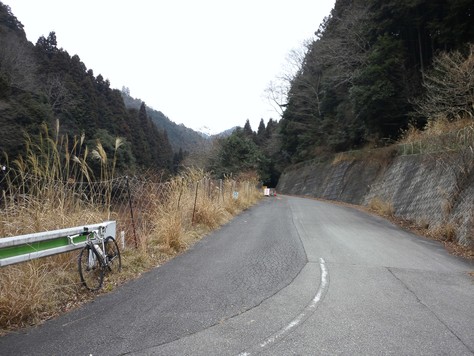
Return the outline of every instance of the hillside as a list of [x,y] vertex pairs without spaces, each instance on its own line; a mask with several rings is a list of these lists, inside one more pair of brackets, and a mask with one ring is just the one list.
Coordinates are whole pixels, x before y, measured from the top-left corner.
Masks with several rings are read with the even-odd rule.
[[397,142],[410,132],[435,126],[438,120],[452,127],[464,120],[473,123],[474,113],[474,29],[473,23],[474,7],[472,0],[464,0],[435,2],[427,0],[337,0],[332,11],[315,31],[315,36],[300,49],[290,53],[287,66],[293,69],[284,73],[268,86],[266,95],[282,110],[278,126],[261,142],[255,138],[264,128],[246,134],[258,145],[256,149],[244,143],[237,133],[222,146],[221,156],[224,157],[228,146],[238,143],[241,150],[230,149],[246,159],[234,160],[221,158],[218,169],[229,175],[252,168],[259,172],[266,184],[273,186],[286,166],[313,159],[317,160],[339,152],[388,146]]
[[93,69],[88,69],[77,54],[71,56],[65,49],[57,47],[56,32],[51,32],[47,37],[41,36],[35,45],[28,41],[21,23],[14,15],[8,6],[0,2],[0,123],[3,132],[9,132],[0,141],[0,151],[6,154],[11,161],[25,152],[25,132],[34,140],[41,130],[42,124],[46,124],[50,131],[51,137],[65,137],[71,144],[83,136],[81,143],[72,154],[83,152],[86,145],[92,150],[99,139],[108,155],[113,156],[115,137],[122,137],[122,143],[118,157],[117,168],[122,171],[132,171],[136,169],[172,169],[180,162],[176,162],[178,150],[200,150],[205,142],[198,134],[182,126],[174,124],[161,112],[149,109],[141,110],[141,104],[133,106],[125,104],[121,91],[110,87],[110,82],[100,74],[94,74]]
[[[474,29],[472,22],[474,9],[471,1],[434,2],[426,0],[337,0],[334,7],[300,53],[294,53],[294,72],[280,77],[279,81],[268,88],[268,94],[282,110],[281,118],[254,132],[249,128],[218,140],[219,144],[213,145],[214,159],[200,154],[200,166],[225,174],[237,174],[250,169],[258,171],[263,181],[270,177],[272,186],[286,166],[325,155],[368,147],[383,147],[398,141],[410,129],[423,129],[437,120],[452,122],[474,117],[473,81],[474,63],[473,57]],[[46,122],[54,135],[66,135],[71,139],[85,134],[85,144],[92,145],[100,138],[108,152],[113,152],[113,139],[118,136],[125,138],[119,163],[121,169],[141,168],[168,169],[176,165],[177,153],[209,151],[208,142],[199,133],[171,121],[164,113],[145,106],[141,111],[142,101],[130,97],[129,93],[110,88],[110,83],[101,74],[97,75],[82,62],[78,55],[71,56],[63,49],[58,47],[54,31],[34,44],[27,41],[22,25],[6,5],[0,4],[0,124],[8,134],[0,144],[0,150],[15,158],[24,148],[23,132],[37,134],[42,122]],[[58,120],[61,132],[53,132]],[[226,150],[233,155],[225,160]],[[234,159],[238,155],[247,159]]]
[[[474,8],[472,1],[466,0],[436,2],[425,0],[406,1],[402,0],[337,0],[334,9],[317,30],[315,39],[307,43],[304,55],[294,59],[298,64],[298,70],[281,85],[288,89],[279,103],[285,110],[280,123],[282,143],[281,147],[293,163],[312,158],[322,152],[339,152],[367,146],[382,146],[397,140],[402,132],[411,125],[420,128],[424,127],[429,120],[444,117],[452,121],[460,116],[473,114],[472,81],[472,67],[460,65],[471,51],[469,44],[474,42],[474,27],[472,23]],[[440,62],[445,54],[450,55],[450,64]],[[452,83],[457,78],[462,82]]]
[[[209,145],[208,139],[203,138],[201,134],[183,125],[179,125],[169,119],[166,115],[161,112],[147,106],[147,114],[159,129],[167,132],[168,138],[172,147],[174,152],[177,152],[181,149],[188,152],[201,150]],[[142,100],[131,97],[127,89],[125,87],[122,91],[122,95],[125,105],[129,109],[134,109],[139,110]]]

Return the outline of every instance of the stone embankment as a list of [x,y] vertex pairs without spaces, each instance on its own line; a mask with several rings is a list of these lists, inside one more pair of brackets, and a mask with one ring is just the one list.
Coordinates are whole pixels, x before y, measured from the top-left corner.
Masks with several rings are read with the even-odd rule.
[[374,150],[363,158],[352,157],[347,154],[331,161],[319,162],[315,160],[289,167],[281,176],[276,190],[282,193],[320,198],[367,206],[375,201],[382,202],[389,206],[395,216],[415,222],[418,226],[427,228],[456,241],[463,245],[474,245],[474,163],[473,155],[464,153],[451,154],[397,155],[393,153],[381,155]]

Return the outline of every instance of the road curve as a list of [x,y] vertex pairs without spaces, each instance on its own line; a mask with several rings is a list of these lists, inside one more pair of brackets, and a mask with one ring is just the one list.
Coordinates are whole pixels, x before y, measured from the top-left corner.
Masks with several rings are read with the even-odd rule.
[[266,199],[217,231],[209,235],[184,254],[88,305],[35,328],[0,338],[0,354],[5,355],[119,355],[123,354],[160,355],[229,355],[424,354],[472,355],[474,351],[474,282],[467,272],[473,270],[472,264],[447,254],[438,243],[414,236],[381,219],[356,210],[313,200],[290,197],[279,197]]

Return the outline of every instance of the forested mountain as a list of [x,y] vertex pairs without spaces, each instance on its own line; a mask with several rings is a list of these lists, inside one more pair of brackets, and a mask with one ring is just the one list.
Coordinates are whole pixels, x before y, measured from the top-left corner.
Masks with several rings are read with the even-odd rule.
[[[474,4],[471,0],[432,1],[428,0],[336,0],[334,9],[315,32],[316,38],[307,44],[304,54],[294,53],[298,68],[295,74],[282,76],[281,82],[271,85],[268,90],[269,96],[282,108],[282,116],[276,129],[265,127],[262,121],[257,133],[245,129],[236,132],[228,139],[222,141],[220,150],[214,157],[211,166],[219,174],[229,174],[253,169],[259,171],[264,182],[273,186],[286,165],[338,152],[366,147],[380,147],[394,142],[409,125],[422,129],[429,120],[443,119],[451,121],[461,118],[472,120],[474,116]],[[260,141],[256,139],[260,132],[265,132],[266,138]],[[239,155],[239,159],[232,159],[231,151]]]
[[421,128],[426,123],[427,117],[414,115],[414,103],[426,93],[423,84],[424,74],[431,70],[433,58],[443,51],[460,51],[466,55],[469,51],[468,44],[474,42],[474,6],[471,0],[432,1],[426,0],[337,0],[331,13],[316,32],[316,39],[310,43],[296,75],[292,78],[286,101],[281,103],[285,108],[281,122],[282,150],[295,161],[311,157],[317,152],[328,151],[333,152],[356,148],[366,144],[379,145],[397,138],[410,121]]
[[59,121],[59,136],[64,135],[71,137],[85,135],[84,145],[94,146],[98,138],[109,154],[113,148],[115,137],[120,137],[124,139],[117,164],[119,169],[132,170],[136,168],[173,169],[173,146],[175,150],[175,160],[181,147],[185,150],[198,149],[202,144],[196,132],[174,124],[161,113],[147,109],[143,102],[134,106],[126,107],[121,91],[111,88],[109,81],[104,79],[102,75],[94,75],[93,70],[87,68],[78,55],[70,56],[66,50],[57,47],[56,35],[53,31],[46,37],[40,37],[35,45],[27,40],[22,24],[11,12],[9,7],[0,2],[0,125],[2,132],[2,139],[0,143],[0,152],[5,152],[11,161],[24,151],[25,131],[33,137],[38,133],[43,122],[47,124],[54,136]]
[[[336,0],[334,9],[315,32],[315,39],[307,43],[305,51],[299,59],[296,74],[287,77],[280,87],[286,88],[282,100],[276,100],[283,112],[280,122],[270,120],[266,126],[262,120],[257,131],[253,132],[248,121],[242,129],[237,129],[228,138],[221,138],[205,155],[193,153],[206,142],[200,135],[170,121],[163,113],[146,107],[141,100],[131,98],[129,91],[112,89],[109,82],[86,67],[77,55],[71,56],[57,45],[55,32],[40,38],[35,45],[27,41],[22,25],[5,5],[0,4],[0,123],[3,132],[0,149],[12,157],[23,151],[23,130],[35,135],[44,121],[52,128],[60,121],[60,134],[80,136],[84,131],[89,146],[99,138],[107,150],[112,148],[115,136],[125,137],[119,164],[122,169],[136,167],[166,169],[177,167],[188,151],[193,154],[192,161],[204,166],[208,154],[207,167],[219,176],[254,170],[259,172],[263,181],[273,185],[286,165],[324,154],[360,148],[381,146],[396,140],[409,124],[422,129],[428,120],[442,119],[474,118],[473,80],[474,64],[474,6],[471,0],[430,1],[426,0]],[[270,88],[274,94],[278,88]]]
[[[181,149],[188,152],[196,150],[201,150],[210,143],[199,133],[183,125],[179,125],[172,121],[160,111],[155,110],[146,106],[147,114],[159,129],[167,132],[170,143],[174,151],[177,152]],[[142,100],[131,97],[130,92],[128,88],[122,88],[122,95],[125,105],[129,109],[134,109],[138,110],[142,103]]]

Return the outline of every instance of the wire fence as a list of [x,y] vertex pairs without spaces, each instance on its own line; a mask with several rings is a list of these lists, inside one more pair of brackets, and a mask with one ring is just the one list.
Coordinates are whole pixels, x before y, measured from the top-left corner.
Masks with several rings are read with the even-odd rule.
[[[147,233],[153,223],[152,219],[156,218],[157,207],[166,204],[176,210],[188,209],[192,225],[195,221],[195,215],[204,200],[223,205],[228,200],[243,198],[256,188],[248,181],[242,182],[231,179],[217,180],[205,176],[196,178],[187,176],[179,177],[167,182],[163,182],[136,176],[121,176],[108,181],[78,182],[71,180],[65,182],[52,180],[30,174],[26,175],[19,174],[13,170],[3,170],[0,179],[0,211],[4,217],[10,216],[10,223],[23,212],[28,211],[30,215],[42,210],[54,210],[46,216],[51,216],[55,211],[58,218],[74,214],[78,211],[89,211],[95,220],[99,214],[104,219],[117,221],[117,232],[124,232],[127,245],[139,246],[141,238]],[[96,223],[99,221],[83,221],[92,217],[82,215],[80,224]],[[55,225],[50,228],[61,228],[70,226],[59,226]],[[192,192],[193,200],[190,204],[189,196]],[[36,230],[33,224],[28,230]],[[22,231],[23,234],[36,231]]]
[[474,126],[471,125],[457,131],[449,132],[439,135],[434,135],[428,139],[420,140],[412,142],[398,144],[400,155],[410,155],[445,152],[453,152],[465,149],[474,150]]

